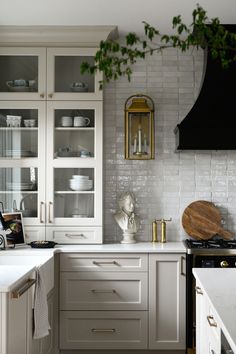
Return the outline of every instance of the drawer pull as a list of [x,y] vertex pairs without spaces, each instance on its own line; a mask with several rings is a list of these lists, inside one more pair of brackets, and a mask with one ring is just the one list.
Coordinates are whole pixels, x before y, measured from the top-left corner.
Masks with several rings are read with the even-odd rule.
[[92,289],[91,288],[91,292],[94,293],[116,293],[116,290],[115,289],[107,290]]
[[195,289],[197,294],[199,294],[203,295],[203,293],[200,287],[198,286],[196,286]]
[[207,320],[210,326],[213,327],[217,327],[217,323],[215,321],[213,316],[208,315],[207,318]]
[[71,238],[76,237],[85,238],[85,235],[83,233],[79,234],[70,234],[66,233],[65,236]]
[[107,328],[109,329],[104,328],[103,330],[103,328],[99,329],[97,328],[93,328],[92,327],[91,332],[96,333],[114,333],[116,332],[115,328],[109,328],[111,329]]
[[115,261],[93,261],[93,264],[98,266],[101,265],[114,265],[118,266],[119,264]]
[[28,279],[25,284],[21,286],[18,290],[14,291],[11,292],[11,298],[17,299],[21,297],[34,283],[35,285],[36,279]]

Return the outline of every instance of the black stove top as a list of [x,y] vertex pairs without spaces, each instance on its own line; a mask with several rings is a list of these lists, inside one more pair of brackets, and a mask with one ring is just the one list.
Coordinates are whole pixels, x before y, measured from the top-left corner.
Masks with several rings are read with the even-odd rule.
[[214,252],[231,253],[235,253],[236,255],[236,240],[226,240],[222,239],[208,240],[200,240],[186,239],[185,241],[185,245],[188,249],[188,253],[196,253],[205,252],[203,253],[212,252],[216,251]]

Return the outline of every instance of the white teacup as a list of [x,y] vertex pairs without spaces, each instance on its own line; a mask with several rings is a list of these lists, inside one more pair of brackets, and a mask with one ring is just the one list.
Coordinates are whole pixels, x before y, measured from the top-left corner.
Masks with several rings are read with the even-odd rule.
[[74,126],[77,127],[81,127],[88,126],[90,123],[90,119],[86,117],[82,116],[75,116],[74,119]]
[[61,125],[64,127],[68,127],[72,126],[73,122],[72,117],[68,116],[62,116],[61,119]]

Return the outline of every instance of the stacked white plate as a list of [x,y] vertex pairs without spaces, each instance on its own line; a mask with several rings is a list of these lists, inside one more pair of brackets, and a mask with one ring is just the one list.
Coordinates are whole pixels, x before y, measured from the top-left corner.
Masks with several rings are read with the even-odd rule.
[[70,188],[73,190],[78,191],[84,191],[91,190],[93,185],[93,181],[89,179],[89,176],[79,175],[74,175],[73,174],[72,179],[69,180],[70,184]]
[[6,185],[8,190],[31,190],[35,189],[35,187],[32,183],[16,182],[7,182]]

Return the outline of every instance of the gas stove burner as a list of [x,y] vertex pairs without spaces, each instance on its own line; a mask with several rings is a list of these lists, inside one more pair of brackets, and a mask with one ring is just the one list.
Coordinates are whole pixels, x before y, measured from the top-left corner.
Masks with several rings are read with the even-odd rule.
[[188,248],[203,249],[236,249],[236,240],[231,240],[229,241],[221,239],[211,240],[197,240],[187,239],[186,238],[185,243]]

